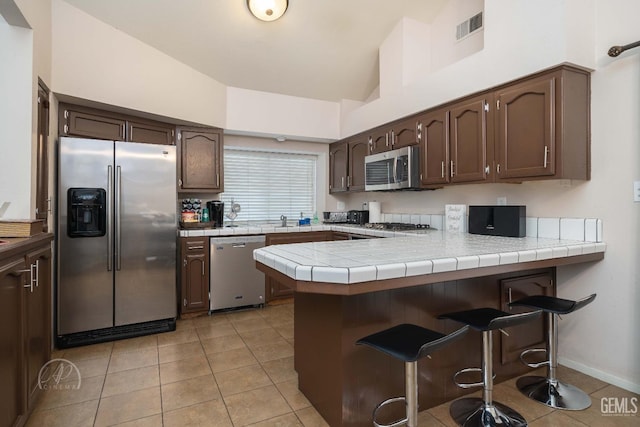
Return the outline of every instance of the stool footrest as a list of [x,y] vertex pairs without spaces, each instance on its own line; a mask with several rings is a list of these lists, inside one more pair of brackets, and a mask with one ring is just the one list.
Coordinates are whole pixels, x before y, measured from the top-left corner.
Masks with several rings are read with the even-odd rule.
[[520,355],[520,359],[522,363],[531,368],[538,368],[540,367],[549,365],[549,360],[546,360],[541,362],[533,363],[527,362],[524,358],[531,353],[537,353],[542,352],[546,353],[547,350],[542,348],[535,348],[531,349],[528,349],[523,351]]
[[[482,368],[465,368],[458,371],[454,374],[453,379],[454,383],[460,388],[466,389],[476,387],[480,387],[484,385],[483,381],[472,383],[462,383],[457,381],[457,377],[462,374],[472,372],[478,372],[482,374]],[[495,373],[492,377],[495,378]]]
[[387,399],[377,405],[373,412],[373,422],[374,426],[379,427],[396,427],[407,423],[408,417],[395,421],[389,424],[380,424],[376,421],[377,417],[377,412],[384,406],[388,404],[397,402],[402,401],[406,402],[406,398],[403,396],[397,397]]

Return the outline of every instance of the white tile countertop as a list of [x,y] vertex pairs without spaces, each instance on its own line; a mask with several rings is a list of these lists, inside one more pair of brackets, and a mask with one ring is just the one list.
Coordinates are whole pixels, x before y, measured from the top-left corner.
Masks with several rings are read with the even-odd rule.
[[254,259],[296,280],[316,282],[346,284],[389,279],[508,264],[512,264],[604,252],[606,248],[606,243],[531,237],[517,238],[500,237],[430,231],[430,232],[412,236],[401,236],[385,239],[373,239],[349,241],[318,242],[268,246],[254,251]]

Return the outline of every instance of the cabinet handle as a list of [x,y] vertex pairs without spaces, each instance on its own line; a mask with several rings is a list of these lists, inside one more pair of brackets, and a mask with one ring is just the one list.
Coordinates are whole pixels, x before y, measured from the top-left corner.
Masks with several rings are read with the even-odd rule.
[[395,134],[393,130],[391,132],[391,137],[390,139],[392,148],[395,144]]
[[183,182],[182,179],[178,179],[178,183],[179,187],[182,187]]
[[510,304],[512,301],[512,288],[508,288],[508,300]]
[[187,307],[187,301],[186,297],[183,301],[183,306],[186,307]]
[[216,186],[219,187],[220,185],[219,173],[216,173]]
[[204,246],[190,246],[189,245],[188,250],[199,250],[197,249],[201,250],[204,249]]
[[454,176],[454,162],[452,159],[450,162],[450,177],[453,178]]
[[496,102],[496,106],[497,110],[500,110],[500,100],[497,100]]
[[543,166],[546,170],[547,167],[548,161],[548,155],[549,151],[548,146],[545,146],[544,149],[544,159]]
[[187,261],[185,258],[183,261],[183,266],[186,267],[187,265]]
[[486,165],[485,168],[485,174],[488,174],[486,175],[490,174],[490,169],[489,165]]
[[497,174],[500,174],[501,172],[501,165],[499,164],[497,164],[497,168],[496,168],[497,170]]
[[67,119],[69,118],[69,112],[68,110],[64,110],[64,118]]
[[35,286],[36,288],[39,287],[39,260],[35,260],[37,261],[32,265],[33,267],[32,277],[32,281],[35,281]]
[[129,140],[133,140],[133,127],[134,126],[130,125],[129,130]]
[[66,123],[64,126],[64,134],[68,134],[69,128],[69,127]]
[[202,275],[204,278],[205,274],[205,264],[206,263],[202,262]]
[[445,163],[443,160],[441,163],[441,178],[444,178],[445,176]]
[[344,188],[345,186],[345,177],[341,177],[341,187]]
[[388,131],[385,135],[385,144],[388,148],[389,144],[389,135]]
[[347,176],[347,187],[350,187],[351,185],[351,177],[349,176]]

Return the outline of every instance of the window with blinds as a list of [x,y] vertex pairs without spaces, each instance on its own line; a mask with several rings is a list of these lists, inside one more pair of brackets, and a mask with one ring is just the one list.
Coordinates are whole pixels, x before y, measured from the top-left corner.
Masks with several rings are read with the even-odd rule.
[[301,211],[305,217],[312,217],[316,211],[316,179],[317,155],[261,151],[224,147],[224,193],[220,196],[225,205],[225,215],[229,212],[232,201],[239,204],[241,209],[235,221],[279,221],[282,214],[291,219],[299,219]]

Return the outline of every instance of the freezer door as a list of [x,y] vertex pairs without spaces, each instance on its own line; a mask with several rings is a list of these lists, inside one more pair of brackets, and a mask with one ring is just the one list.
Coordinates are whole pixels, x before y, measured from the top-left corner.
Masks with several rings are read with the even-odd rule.
[[176,195],[176,155],[175,146],[120,142],[116,142],[115,159],[115,301],[115,326],[176,317]]
[[[108,213],[112,205],[112,187],[109,182],[109,175],[113,173],[113,142],[71,138],[61,138],[59,142],[58,171],[57,243],[58,247],[57,304],[57,332],[61,335],[113,326],[113,281],[111,241],[109,226],[114,218]],[[68,191],[73,188],[77,189],[86,188],[104,191],[105,198],[106,232],[82,236],[67,227],[75,222],[67,214],[78,211],[68,196],[83,193],[82,191]],[[93,217],[93,213],[84,212],[84,222],[89,224]]]

